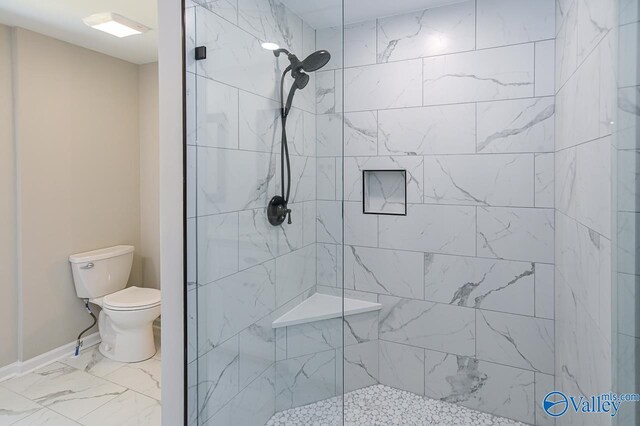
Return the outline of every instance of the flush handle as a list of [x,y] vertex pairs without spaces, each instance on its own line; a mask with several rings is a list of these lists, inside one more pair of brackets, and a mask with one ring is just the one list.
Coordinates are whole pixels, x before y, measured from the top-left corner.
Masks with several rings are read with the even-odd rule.
[[92,262],[90,262],[85,265],[80,267],[82,269],[92,269],[94,267],[94,263]]

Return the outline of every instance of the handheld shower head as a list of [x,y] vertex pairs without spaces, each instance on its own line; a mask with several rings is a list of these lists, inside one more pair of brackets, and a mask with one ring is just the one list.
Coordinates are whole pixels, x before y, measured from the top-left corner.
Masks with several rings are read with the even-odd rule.
[[325,50],[320,50],[311,54],[305,58],[302,62],[302,69],[307,72],[313,72],[319,70],[327,64],[331,58],[331,56],[329,52]]

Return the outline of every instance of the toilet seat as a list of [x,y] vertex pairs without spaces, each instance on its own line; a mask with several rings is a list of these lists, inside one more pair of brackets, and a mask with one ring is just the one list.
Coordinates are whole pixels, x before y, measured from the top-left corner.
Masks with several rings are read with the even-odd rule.
[[111,294],[104,296],[102,303],[102,307],[109,310],[118,311],[130,311],[147,309],[159,306],[161,302],[161,293],[158,289],[143,288],[132,286]]

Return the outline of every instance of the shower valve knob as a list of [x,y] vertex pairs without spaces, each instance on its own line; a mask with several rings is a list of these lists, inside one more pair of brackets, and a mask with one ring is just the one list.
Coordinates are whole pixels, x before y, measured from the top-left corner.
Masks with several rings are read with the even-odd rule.
[[287,222],[288,224],[292,224],[291,213],[291,209],[287,209],[286,212],[288,216],[288,220]]

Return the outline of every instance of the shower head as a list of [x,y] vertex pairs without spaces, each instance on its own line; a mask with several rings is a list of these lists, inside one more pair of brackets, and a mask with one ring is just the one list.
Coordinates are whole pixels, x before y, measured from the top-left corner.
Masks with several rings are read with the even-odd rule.
[[325,66],[329,61],[331,57],[330,53],[325,50],[320,50],[311,54],[305,58],[302,62],[302,69],[307,72],[313,72],[318,70]]
[[330,53],[325,50],[320,50],[313,53],[308,56],[301,62],[296,55],[283,48],[272,51],[277,58],[282,53],[286,54],[291,64],[290,66],[293,75],[301,71],[312,72],[319,70],[327,64],[331,57]]

